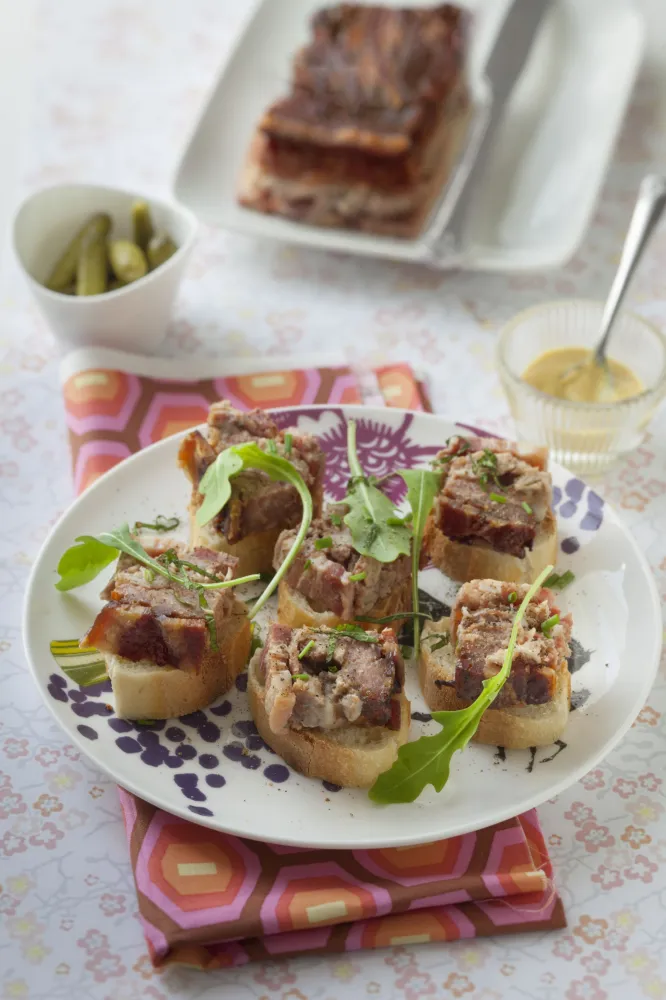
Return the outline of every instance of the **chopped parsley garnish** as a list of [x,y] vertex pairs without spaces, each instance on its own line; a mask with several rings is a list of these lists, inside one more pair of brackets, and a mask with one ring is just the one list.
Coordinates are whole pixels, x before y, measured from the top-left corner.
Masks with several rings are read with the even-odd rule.
[[301,660],[315,647],[315,640],[309,640],[303,648],[298,655],[298,659]]
[[255,654],[258,649],[262,648],[264,644],[256,622],[251,622],[250,626],[251,632],[250,659]]
[[308,571],[311,567],[312,565],[312,561],[309,557],[305,562],[303,568],[303,572],[304,572]]
[[363,571],[350,575],[349,580],[352,582],[359,582],[365,580],[367,574]]
[[555,626],[559,624],[560,620],[559,614],[554,614],[544,622],[541,626],[541,630],[546,638],[551,638],[552,631]]
[[430,650],[433,652],[448,645],[450,641],[450,632],[432,632],[423,638],[422,642],[431,642]]
[[284,436],[284,447],[285,455],[290,456],[292,451],[293,437],[291,433],[287,432]]
[[513,591],[509,593],[508,597],[508,601],[510,604],[514,604],[517,600],[518,596],[516,591]]
[[376,637],[371,635],[360,626],[351,624],[342,624],[334,627],[335,632],[339,635],[346,636],[362,642],[377,644],[380,640]]
[[[187,569],[203,577],[212,581],[219,581],[220,578],[197,564],[181,559],[174,549],[169,549],[156,557],[158,562],[163,562],[167,567],[172,565],[177,573]],[[180,582],[187,584],[187,579],[181,579]]]
[[334,656],[337,644],[337,638],[334,634],[329,637],[326,660],[328,664],[331,662]]
[[413,519],[413,512],[409,511],[402,517],[388,517],[386,523],[390,526],[403,526],[409,524]]
[[493,501],[497,503],[504,504],[508,502],[506,496],[493,492],[489,493],[489,498]]
[[527,502],[523,501],[521,505],[524,511],[529,515],[533,514],[533,510],[532,508]]
[[334,674],[335,674],[339,671],[339,667],[334,664],[330,664],[327,669],[329,673]]
[[543,586],[551,589],[560,590],[560,591],[574,581],[576,575],[571,571],[569,570],[560,575],[556,573],[552,573],[546,580],[543,585]]
[[153,582],[155,578],[155,574],[153,570],[148,567],[144,567],[143,571],[143,575],[145,580],[149,584]]
[[464,437],[457,435],[453,435],[446,440],[445,447],[449,447],[453,441],[458,442],[456,451],[436,457],[431,464],[436,465],[445,465],[449,463],[455,458],[468,452],[471,450],[470,442]]
[[477,476],[482,487],[486,490],[492,484],[501,489],[502,487],[498,477],[498,470],[497,455],[492,450],[485,448],[480,457],[472,460],[472,466],[474,471]]
[[342,518],[339,514],[331,513],[330,518],[331,523],[336,527],[341,527],[342,523]]
[[311,676],[307,673],[292,674],[292,681],[296,680],[300,680],[309,681],[310,677]]
[[322,550],[330,548],[333,546],[333,541],[331,536],[327,536],[320,539],[315,540],[314,544],[315,550]]
[[435,652],[449,644],[450,638],[448,634],[443,634],[438,637],[437,641],[433,642],[430,647],[430,652]]

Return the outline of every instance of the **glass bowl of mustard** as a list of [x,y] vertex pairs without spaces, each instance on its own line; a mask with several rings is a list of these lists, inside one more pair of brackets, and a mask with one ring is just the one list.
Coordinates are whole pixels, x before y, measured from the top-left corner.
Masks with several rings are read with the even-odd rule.
[[666,338],[651,322],[624,310],[616,318],[608,349],[608,368],[602,372],[587,364],[584,370],[573,367],[589,361],[598,340],[604,303],[586,300],[562,300],[542,304],[519,313],[501,330],[497,352],[499,372],[516,425],[519,438],[548,447],[553,458],[574,471],[590,475],[601,474],[624,454],[640,445],[646,427],[666,392]]

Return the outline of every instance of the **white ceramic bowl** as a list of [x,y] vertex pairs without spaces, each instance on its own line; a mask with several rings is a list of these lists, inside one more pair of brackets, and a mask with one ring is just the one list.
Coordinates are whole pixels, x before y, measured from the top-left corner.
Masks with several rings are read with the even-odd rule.
[[[13,224],[13,246],[20,265],[25,273],[38,305],[57,340],[65,347],[93,345],[150,353],[158,349],[163,340],[179,285],[196,237],[197,223],[193,214],[183,207],[134,192],[90,184],[63,184],[43,189],[29,196],[18,209]],[[155,226],[165,229],[178,246],[177,252],[162,265],[138,281],[116,290],[93,296],[78,297],[51,291],[42,284],[70,240],[94,212],[107,212],[113,220],[112,234],[116,238],[131,238],[131,204],[135,198],[146,198]]]

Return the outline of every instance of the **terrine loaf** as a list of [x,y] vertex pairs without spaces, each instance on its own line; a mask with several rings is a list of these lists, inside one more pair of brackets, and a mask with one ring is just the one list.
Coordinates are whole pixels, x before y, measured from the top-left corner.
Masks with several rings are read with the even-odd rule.
[[310,41],[295,55],[290,92],[267,109],[259,123],[240,181],[239,200],[246,207],[318,226],[341,227],[400,236],[413,236],[421,230],[433,202],[446,182],[466,129],[468,99],[464,75],[464,13],[452,4],[418,8],[343,3],[320,10],[312,19]]

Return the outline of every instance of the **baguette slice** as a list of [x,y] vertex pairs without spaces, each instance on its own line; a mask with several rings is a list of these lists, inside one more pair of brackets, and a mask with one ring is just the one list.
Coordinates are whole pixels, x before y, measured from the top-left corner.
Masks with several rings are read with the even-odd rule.
[[[334,627],[341,624],[357,624],[367,630],[373,630],[378,626],[374,623],[353,620],[349,622],[331,612],[318,612],[313,609],[305,597],[289,585],[286,580],[282,580],[278,588],[278,604],[277,619],[280,623],[296,627],[308,626],[313,627]],[[373,618],[381,618],[412,608],[411,580],[408,579],[385,599],[378,602],[364,617]],[[393,621],[389,624],[397,634],[408,618]]]
[[[571,680],[566,661],[558,674],[558,682],[555,697],[544,705],[526,705],[510,708],[489,708],[483,715],[473,739],[478,742],[513,749],[523,749],[535,746],[547,746],[559,739],[567,724],[570,710]],[[468,707],[469,703],[459,698],[454,688],[449,685],[455,681],[455,657],[451,642],[432,653],[427,642],[423,642],[419,665],[419,677],[425,701],[431,711],[454,711]],[[423,631],[423,641],[428,634],[450,632],[450,619],[446,618],[436,622],[427,622]]]
[[190,507],[190,544],[192,548],[202,546],[218,552],[225,552],[237,558],[236,576],[240,577],[254,573],[273,573],[272,558],[277,539],[281,532],[280,527],[248,535],[236,543],[230,544],[222,532],[216,529],[211,521],[201,527],[196,521],[196,509]]
[[411,719],[409,702],[403,693],[399,696],[401,705],[401,724],[399,730],[391,730],[385,727],[364,727],[351,725],[331,731],[315,729],[288,730],[278,735],[270,729],[265,706],[265,689],[259,678],[259,665],[262,653],[259,649],[249,665],[248,696],[252,717],[263,740],[293,768],[306,776],[323,780],[345,787],[367,788],[373,785],[378,776],[392,766],[397,757],[397,751],[408,739]]
[[423,547],[438,568],[453,580],[463,582],[479,579],[492,579],[510,582],[531,584],[545,567],[556,563],[558,551],[557,526],[555,515],[549,510],[539,527],[532,550],[527,550],[522,558],[496,550],[484,543],[463,544],[447,537],[435,523],[432,511],[428,517],[424,533]]
[[244,605],[238,600],[238,611],[225,618],[223,625],[217,627],[219,651],[207,650],[199,671],[192,671],[166,666],[159,666],[148,660],[133,661],[112,653],[103,653],[113,690],[116,714],[120,717],[132,719],[165,719],[177,717],[204,708],[230,689],[236,677],[244,668],[249,656],[251,643],[250,623]]

